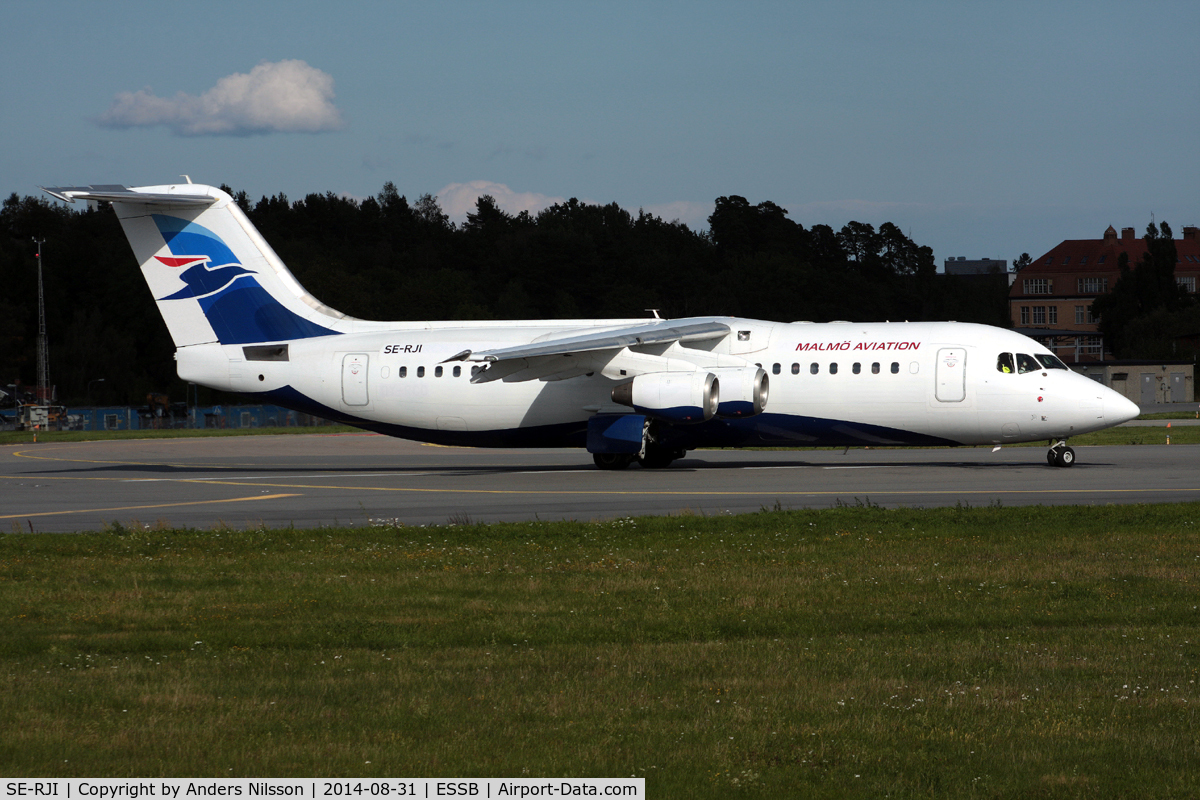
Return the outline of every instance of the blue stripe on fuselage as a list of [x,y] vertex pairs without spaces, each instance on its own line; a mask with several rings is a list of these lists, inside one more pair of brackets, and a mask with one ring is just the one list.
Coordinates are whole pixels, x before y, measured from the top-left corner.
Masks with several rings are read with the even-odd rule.
[[[663,446],[688,450],[704,447],[738,447],[771,446],[797,447],[848,446],[957,446],[961,443],[939,437],[879,426],[832,419],[764,413],[748,419],[730,420],[714,419],[698,425],[661,426],[655,432]],[[483,431],[449,431],[400,425],[359,418],[324,405],[288,385],[273,391],[253,393],[254,397],[295,410],[395,437],[438,444],[479,447],[586,447],[587,421]]]

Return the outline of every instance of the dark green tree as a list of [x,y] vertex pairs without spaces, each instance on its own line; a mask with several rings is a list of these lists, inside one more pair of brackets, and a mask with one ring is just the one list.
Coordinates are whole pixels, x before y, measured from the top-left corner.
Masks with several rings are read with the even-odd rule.
[[454,225],[450,222],[449,217],[442,209],[435,196],[427,193],[418,198],[413,210],[418,221],[432,230],[439,231],[450,231],[454,229]]
[[838,234],[839,242],[848,259],[863,268],[876,266],[881,246],[881,239],[871,224],[852,221],[845,224]]
[[803,227],[787,218],[787,210],[768,200],[752,207],[744,196],[717,197],[713,213],[709,217],[710,233],[719,253],[725,255],[761,252],[787,253],[807,261],[808,237]]
[[897,226],[890,222],[881,224],[877,238],[880,247],[879,258],[884,268],[896,275],[917,276],[928,278],[936,273],[936,265],[932,249],[926,246],[919,246],[905,235]]
[[1135,339],[1129,336],[1129,330],[1138,321],[1161,311],[1169,314],[1189,307],[1195,302],[1176,281],[1174,273],[1178,257],[1170,226],[1165,221],[1156,226],[1150,222],[1143,238],[1146,248],[1138,262],[1131,268],[1127,254],[1123,252],[1118,259],[1119,276],[1116,285],[1106,294],[1093,301],[1092,310],[1099,318],[1099,329],[1106,339],[1106,346],[1120,358],[1149,357],[1162,350],[1162,346],[1150,344],[1144,333]]

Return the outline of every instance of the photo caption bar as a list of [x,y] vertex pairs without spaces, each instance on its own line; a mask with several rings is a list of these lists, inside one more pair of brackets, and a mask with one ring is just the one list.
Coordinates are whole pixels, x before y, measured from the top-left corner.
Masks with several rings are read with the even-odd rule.
[[331,798],[464,798],[488,800],[492,798],[559,798],[582,797],[645,798],[645,778],[625,778],[503,779],[497,778],[397,779],[251,779],[229,778],[205,779],[171,778],[141,779],[71,779],[0,779],[3,798],[74,800],[141,800],[145,798],[184,800],[191,798],[304,798],[308,800],[327,800]]

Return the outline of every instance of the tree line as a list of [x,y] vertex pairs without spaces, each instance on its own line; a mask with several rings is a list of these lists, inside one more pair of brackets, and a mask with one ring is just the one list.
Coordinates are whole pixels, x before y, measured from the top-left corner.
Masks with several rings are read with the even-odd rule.
[[[959,320],[1007,325],[1006,286],[1002,280],[960,280],[937,275],[932,249],[916,244],[893,223],[801,226],[774,202],[753,203],[737,195],[717,198],[706,232],[650,214],[570,199],[538,212],[507,213],[489,196],[481,196],[463,224],[453,224],[431,194],[410,201],[389,181],[375,197],[360,201],[330,193],[312,194],[293,202],[281,193],[252,203],[245,193],[228,190],[299,281],[323,303],[358,318],[392,320],[590,318],[641,318],[654,308],[663,316],[730,315],[785,321]],[[13,193],[0,210],[0,385],[36,381],[37,292],[34,236],[42,240],[50,373],[61,403],[141,403],[148,392],[164,392],[183,400],[185,387],[175,374],[172,343],[111,209],[85,210]]]
[[1175,281],[1175,269],[1179,257],[1170,225],[1165,221],[1158,224],[1150,223],[1143,238],[1147,248],[1136,263],[1131,266],[1128,254],[1123,251],[1118,258],[1119,277],[1112,290],[1093,301],[1092,312],[1099,317],[1099,329],[1104,334],[1107,346],[1118,358],[1195,359],[1197,355],[1197,341],[1200,337],[1200,304],[1195,296]]

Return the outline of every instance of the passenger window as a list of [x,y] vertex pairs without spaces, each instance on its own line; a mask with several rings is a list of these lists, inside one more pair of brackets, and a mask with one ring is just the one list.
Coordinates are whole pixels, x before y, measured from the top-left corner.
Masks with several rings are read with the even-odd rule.
[[398,371],[398,376],[401,378],[407,378],[407,366],[401,366]]
[[857,362],[853,364],[852,370],[853,374],[861,374],[861,363]]
[[819,373],[819,365],[815,362],[810,365],[810,373],[815,375]]
[[1022,374],[1039,370],[1040,366],[1036,360],[1032,356],[1025,354],[1016,354],[1017,373]]
[[1011,353],[1001,353],[998,358],[997,365],[997,370],[1002,373],[1008,374],[1014,372],[1013,357]]
[[461,377],[461,366],[455,366],[453,369],[453,377]]
[[791,371],[793,375],[798,375],[800,372],[800,367],[799,363],[793,363],[791,366]]
[[443,376],[443,367],[439,365],[439,366],[435,367],[434,375],[439,378]]
[[892,374],[899,374],[899,362],[892,362],[890,370]]
[[772,369],[772,374],[777,375],[781,374],[781,364],[777,362],[773,364]]
[[838,370],[838,364],[835,362],[829,364],[829,370],[830,374],[837,374]]
[[880,363],[874,362],[871,369],[872,374],[880,374]]
[[919,370],[919,362],[914,361],[910,362],[909,369],[910,374],[918,374]]
[[422,379],[425,375],[425,366],[421,366],[417,368],[417,377]]

